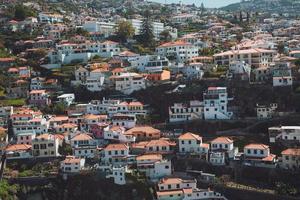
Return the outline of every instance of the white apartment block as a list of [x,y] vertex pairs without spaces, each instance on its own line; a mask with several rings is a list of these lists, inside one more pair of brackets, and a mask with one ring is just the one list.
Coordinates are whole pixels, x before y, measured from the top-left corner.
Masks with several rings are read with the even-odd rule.
[[97,55],[102,57],[109,58],[119,54],[120,52],[120,48],[118,43],[110,41],[106,41],[104,42],[87,42],[78,44],[74,43],[65,43],[56,45],[56,46],[55,50],[49,52],[48,55],[51,64],[67,64],[81,62],[86,63],[92,58]]
[[122,73],[121,75],[113,77],[113,78],[115,82],[115,90],[119,91],[125,94],[130,94],[136,91],[147,88],[146,87],[146,83],[145,79],[146,78],[141,75],[136,73]]
[[198,101],[194,100],[196,101],[190,101],[189,104],[176,103],[172,106],[169,109],[169,121],[172,122],[180,122],[193,120],[198,119],[203,119],[204,111],[204,109],[203,102]]
[[[165,30],[164,23],[158,22],[153,22],[151,23],[152,27],[152,30],[155,38],[158,39],[159,39],[160,35],[161,32]],[[129,19],[128,21],[130,22],[135,30],[135,35],[139,35],[141,32],[142,27],[143,23],[143,21],[138,19]]]
[[229,64],[229,67],[227,75],[228,78],[240,78],[242,80],[250,80],[251,69],[251,65],[250,65],[244,61],[234,61]]
[[165,57],[163,57],[155,55],[141,55],[141,56],[130,58],[128,60],[130,63],[132,68],[136,68],[137,69],[141,72],[159,72],[163,70],[163,68],[171,66],[169,60]]
[[215,119],[220,119],[222,120],[227,119],[231,119],[233,115],[233,112],[228,111],[228,101],[230,100],[228,97],[227,88],[225,87],[209,87],[207,92],[203,94],[204,102],[204,119],[208,120]]
[[275,143],[278,139],[279,140],[283,141],[287,143],[293,142],[291,143],[299,143],[300,141],[300,126],[282,126],[278,127],[271,127],[268,129],[269,135],[269,140],[271,143]]
[[175,60],[178,62],[184,62],[189,60],[190,59],[199,55],[198,50],[199,52],[199,48],[189,43],[181,41],[176,41],[174,42],[169,42],[161,45],[156,48],[156,54],[160,56],[166,57],[170,59]]
[[96,32],[100,33],[104,35],[104,37],[107,37],[115,33],[116,29],[116,24],[112,22],[108,22],[90,21],[86,21],[83,25],[83,29],[84,29],[89,32],[92,33]]
[[251,66],[258,68],[258,67],[267,66],[272,62],[274,61],[274,58],[276,54],[277,54],[275,50],[271,50],[255,48],[254,49],[234,50],[227,51],[222,53],[216,54],[212,57],[214,57],[215,64],[222,65],[228,65],[233,62],[238,61],[243,61]]
[[63,21],[63,16],[58,14],[51,13],[47,13],[43,12],[45,13],[39,13],[38,16],[38,21],[42,23],[54,23],[52,24],[58,23],[62,23]]
[[59,102],[62,103],[63,103],[68,106],[70,106],[75,100],[75,95],[72,93],[68,94],[63,94],[57,97]]

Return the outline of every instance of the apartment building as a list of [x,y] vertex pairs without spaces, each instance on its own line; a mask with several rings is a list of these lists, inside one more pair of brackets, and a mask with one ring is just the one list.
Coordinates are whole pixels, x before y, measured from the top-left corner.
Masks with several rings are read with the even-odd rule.
[[187,61],[192,58],[198,56],[199,54],[198,55],[199,48],[195,46],[190,43],[181,41],[174,41],[176,42],[171,42],[165,43],[161,45],[156,48],[156,54],[160,56],[166,57],[172,60],[175,60],[182,63]]
[[[159,39],[160,37],[160,33],[165,30],[164,23],[158,22],[151,22],[153,34],[156,39]],[[142,29],[143,21],[138,19],[129,19],[128,21],[130,22],[135,30],[135,35],[140,35],[141,29]]]
[[75,80],[72,80],[71,83],[73,85],[81,85],[85,87],[86,87],[87,90],[94,92],[98,91],[102,91],[104,89],[105,73],[103,70],[99,69],[89,70],[85,68],[81,67],[75,71]]
[[227,88],[225,87],[209,87],[207,91],[203,96],[204,100],[204,119],[208,120],[217,119],[231,119],[233,116],[233,112],[229,111],[228,106],[229,101],[232,99],[228,98]]
[[229,65],[233,62],[238,61],[244,62],[256,68],[263,66],[267,66],[272,62],[274,61],[274,58],[276,54],[277,54],[275,50],[269,50],[265,49],[253,48],[253,49],[233,50],[228,51],[221,53],[213,55],[215,64],[222,65]]
[[101,160],[102,162],[107,163],[115,164],[120,163],[125,163],[127,162],[127,158],[129,155],[129,147],[125,144],[110,144],[106,146],[103,151],[104,151],[104,156]]
[[55,157],[59,156],[58,150],[59,146],[59,138],[54,135],[49,134],[45,133],[36,137],[32,140],[32,155],[35,157]]
[[199,119],[203,119],[204,113],[204,109],[203,102],[202,102],[195,100],[193,101],[191,101],[187,104],[180,103],[176,103],[172,106],[169,109],[169,121],[172,122],[180,122],[194,120]]
[[35,106],[41,106],[41,107],[50,105],[51,103],[51,101],[49,95],[46,91],[47,90],[32,90],[30,93],[29,100],[29,104],[31,104]]

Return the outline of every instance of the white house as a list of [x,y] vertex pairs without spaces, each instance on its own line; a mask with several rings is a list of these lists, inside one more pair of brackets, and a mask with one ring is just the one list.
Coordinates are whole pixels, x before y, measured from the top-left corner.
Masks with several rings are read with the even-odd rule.
[[82,28],[91,33],[97,32],[104,35],[104,37],[107,37],[115,33],[116,28],[116,24],[112,22],[108,22],[94,21],[85,21]]
[[127,114],[129,115],[121,114],[118,114],[114,115],[111,119],[113,125],[116,126],[122,126],[126,128],[127,129],[129,129],[135,127],[137,119],[136,119],[135,115]]
[[209,119],[231,119],[233,115],[233,112],[228,111],[228,101],[230,100],[228,97],[227,88],[225,87],[209,87],[207,92],[203,94],[204,102],[204,117],[206,120]]
[[163,68],[171,66],[169,61],[166,57],[162,57],[157,55],[140,55],[142,56],[133,57],[128,59],[128,62],[130,62],[132,68],[136,68],[137,69],[141,72],[159,72],[163,70]]
[[143,154],[145,155],[140,155],[136,157],[137,167],[138,171],[143,172],[146,174],[146,177],[153,181],[157,181],[157,180],[166,176],[170,176],[172,174],[171,161],[165,160],[163,159],[161,154]]
[[281,152],[282,157],[281,160],[281,167],[288,169],[293,169],[295,170],[300,169],[300,149],[298,148],[290,148]]
[[63,173],[79,173],[84,167],[85,163],[85,159],[83,158],[77,158],[74,156],[68,156],[64,159],[66,160],[61,161],[60,165],[60,169],[61,169]]
[[64,94],[57,97],[59,102],[66,104],[67,106],[71,105],[74,101],[75,100],[75,96],[72,92],[71,94]]
[[257,166],[262,166],[267,167],[265,166],[271,167],[275,167],[276,159],[276,155],[270,153],[270,149],[268,145],[260,144],[249,144],[244,147],[244,164],[248,165]]
[[142,76],[142,75],[135,73],[123,73],[120,75],[111,77],[111,79],[113,79],[115,83],[115,90],[119,91],[125,94],[130,94],[136,91],[143,89],[147,88],[146,87],[145,77]]
[[79,67],[75,72],[75,80],[71,81],[71,84],[74,85],[80,85],[85,86],[88,90],[93,92],[100,91],[104,89],[104,84],[105,76],[102,70],[98,69],[92,70],[85,69],[87,68]]
[[94,158],[96,153],[97,145],[96,141],[89,135],[85,133],[80,133],[71,138],[71,147],[73,148],[73,152],[76,157],[87,158]]
[[191,133],[186,133],[178,137],[179,151],[180,153],[187,154],[185,153],[194,154],[207,154],[209,150],[209,145],[202,142],[202,137],[198,135]]
[[104,149],[104,156],[101,160],[102,162],[107,163],[113,164],[120,163],[125,163],[127,162],[127,158],[129,155],[129,147],[125,144],[108,144]]
[[125,133],[125,128],[120,126],[109,126],[105,128],[104,129],[104,139],[107,140],[112,141],[116,141],[122,143],[126,143],[135,142],[136,138],[134,135],[127,134],[123,134]]
[[199,119],[203,119],[204,111],[204,109],[203,102],[198,101],[194,100],[195,101],[190,101],[189,104],[176,103],[172,106],[169,109],[169,121],[172,122],[179,122],[193,120]]
[[113,178],[115,184],[120,185],[125,185],[126,183],[126,173],[129,173],[129,171],[127,167],[128,166],[113,166],[111,170],[111,173],[106,176],[106,178]]

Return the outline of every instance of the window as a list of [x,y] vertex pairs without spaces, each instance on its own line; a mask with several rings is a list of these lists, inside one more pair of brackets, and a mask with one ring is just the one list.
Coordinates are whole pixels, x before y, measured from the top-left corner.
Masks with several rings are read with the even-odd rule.
[[167,165],[166,164],[165,169],[169,169],[169,166]]

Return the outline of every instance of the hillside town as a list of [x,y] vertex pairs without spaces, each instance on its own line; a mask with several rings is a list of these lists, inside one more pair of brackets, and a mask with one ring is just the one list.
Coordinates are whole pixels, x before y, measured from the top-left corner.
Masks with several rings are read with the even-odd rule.
[[197,200],[300,199],[300,25],[299,14],[300,1],[282,0],[249,0],[219,8],[206,8],[203,3],[199,5],[178,3],[166,4],[140,0],[87,0],[45,0],[29,1],[1,0],[0,5],[0,139],[1,154],[0,173],[0,199],[27,199],[50,200],[54,199],[169,200]]

